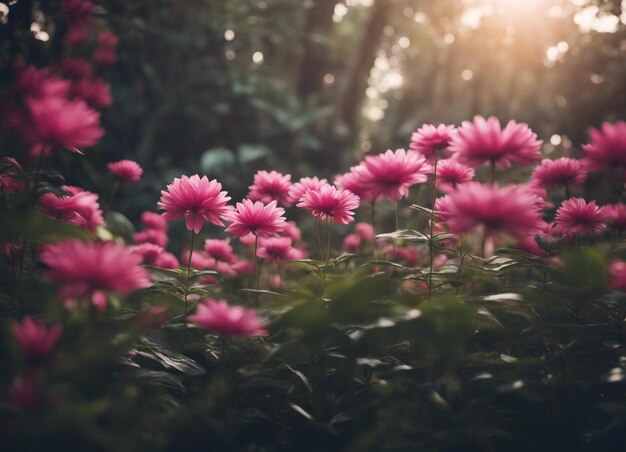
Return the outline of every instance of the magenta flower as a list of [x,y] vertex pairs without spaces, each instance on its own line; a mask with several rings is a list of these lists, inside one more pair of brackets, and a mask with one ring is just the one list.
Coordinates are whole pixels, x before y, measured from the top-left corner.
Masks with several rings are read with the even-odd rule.
[[558,209],[554,221],[555,224],[554,231],[565,235],[579,235],[594,234],[599,232],[603,229],[608,218],[603,208],[596,205],[595,200],[588,203],[583,199],[579,198],[570,198],[562,203]]
[[104,30],[98,34],[97,39],[98,46],[101,47],[115,49],[118,45],[118,39],[115,34],[108,30]]
[[374,193],[371,189],[369,182],[371,178],[369,171],[365,166],[363,162],[357,166],[351,167],[350,172],[337,176],[335,180],[335,185],[340,189],[349,191],[353,193],[363,200],[374,201],[380,196]]
[[80,154],[79,148],[94,146],[104,134],[104,130],[100,126],[100,114],[96,111],[89,108],[84,100],[68,100],[64,98],[48,96],[36,99],[27,99],[25,103],[28,114],[28,120],[21,126],[22,133],[28,142],[33,144],[48,145],[55,147],[63,147]]
[[147,229],[142,231],[138,232],[133,235],[133,240],[136,244],[149,243],[157,245],[163,247],[168,246],[169,238],[166,232],[162,230],[152,229]]
[[620,203],[622,204],[607,205],[603,207],[608,220],[616,229],[621,230],[626,230],[626,204]]
[[143,169],[141,167],[137,162],[130,160],[121,160],[114,162],[108,163],[107,166],[110,172],[119,180],[123,182],[134,182],[138,181],[143,173]]
[[286,223],[284,215],[284,209],[276,206],[276,201],[272,201],[266,205],[259,201],[255,202],[245,198],[241,203],[237,203],[236,210],[232,212],[228,215],[227,220],[232,223],[224,230],[233,234],[234,237],[239,238],[243,237],[250,233],[254,234],[257,237],[268,237],[283,231]]
[[61,325],[57,324],[52,326],[48,329],[43,322],[35,320],[28,315],[23,319],[22,324],[13,324],[11,328],[12,333],[24,357],[31,361],[41,361],[48,357],[57,343],[62,331]]
[[46,193],[41,196],[38,201],[39,208],[49,217],[65,221],[93,232],[104,223],[103,215],[98,202],[98,195],[72,186],[62,186],[61,188],[71,193],[65,196],[58,196],[52,193]]
[[458,187],[457,191],[437,200],[436,208],[439,212],[439,218],[444,221],[451,231],[459,234],[477,230],[482,232],[485,236],[491,239],[500,234],[513,237],[519,239],[541,231],[544,226],[539,209],[536,204],[536,196],[522,186],[508,185],[503,187],[487,185],[475,182],[470,182]]
[[0,174],[0,190],[5,190],[10,193],[18,193],[25,187],[25,183],[17,177],[23,170],[21,166],[14,157],[4,157],[1,163],[10,165],[10,167]]
[[264,238],[260,243],[258,251],[258,256],[262,258],[287,261],[301,259],[303,256],[301,252],[292,246],[292,240],[287,237],[271,237],[269,238]]
[[455,129],[454,125],[445,125],[443,124],[436,126],[429,124],[425,124],[412,134],[409,150],[417,152],[429,160],[433,159],[437,156],[437,151],[444,150],[448,147]]
[[374,230],[372,225],[368,223],[364,223],[363,222],[356,224],[355,229],[356,234],[362,239],[368,241],[373,239],[374,237]]
[[178,260],[175,255],[169,252],[165,251],[161,253],[154,263],[153,266],[166,269],[176,269],[180,267],[180,264]]
[[275,171],[268,172],[262,170],[257,172],[254,178],[254,183],[249,188],[248,200],[259,201],[266,203],[276,200],[281,205],[288,207],[292,204],[293,200],[290,195],[291,183],[291,174],[284,175]]
[[391,200],[397,200],[402,197],[408,197],[409,187],[427,180],[427,176],[432,170],[431,165],[426,161],[424,157],[414,152],[407,153],[404,149],[399,149],[394,152],[389,150],[383,154],[372,156],[367,156],[363,162],[364,166],[367,170],[367,175],[363,175],[367,185],[375,196],[384,196]]
[[304,177],[297,182],[292,185],[290,189],[289,194],[290,199],[295,202],[299,202],[308,190],[317,190],[323,185],[327,183],[327,179],[321,179],[321,180],[316,177]]
[[88,77],[84,77],[74,82],[72,86],[72,97],[82,99],[88,103],[92,108],[100,109],[108,107],[112,104],[113,100],[111,94],[109,85],[105,81]]
[[226,336],[242,337],[257,336],[265,336],[269,333],[263,327],[266,325],[257,318],[255,309],[248,309],[238,306],[229,306],[226,300],[217,300],[205,299],[197,307],[196,314],[188,317],[190,321],[204,328],[210,329],[219,335]]
[[612,288],[626,293],[626,262],[617,259],[610,262],[609,268],[609,272],[611,277],[610,284]]
[[158,208],[165,211],[162,216],[170,221],[185,217],[187,229],[199,234],[205,220],[219,226],[224,226],[222,220],[231,209],[227,204],[230,199],[225,191],[221,191],[222,185],[215,180],[209,181],[205,175],[201,179],[197,174],[190,177],[184,176],[180,179],[175,178],[173,182],[167,186],[167,190],[162,190]]
[[324,220],[329,219],[339,224],[347,224],[353,221],[354,209],[358,208],[360,200],[358,196],[347,190],[337,190],[333,185],[325,184],[318,191],[309,190],[303,197],[301,201],[297,206],[304,209],[311,210],[314,217]]
[[546,189],[560,186],[565,187],[577,186],[582,184],[585,180],[587,176],[587,171],[583,166],[580,161],[566,157],[563,157],[556,160],[542,160],[540,164],[534,169],[531,177],[533,185]]
[[167,228],[167,220],[163,216],[151,211],[146,211],[141,214],[140,221],[147,229],[151,229],[165,231]]
[[282,232],[283,235],[290,238],[295,242],[300,240],[302,236],[301,230],[298,227],[294,221],[287,221],[284,229]]
[[348,234],[344,239],[342,245],[342,250],[349,253],[357,253],[361,245],[362,239],[358,234],[352,234]]
[[591,138],[591,143],[581,146],[586,154],[583,160],[583,164],[591,171],[600,171],[611,170],[617,166],[626,167],[626,121],[619,121],[614,124],[606,122],[602,124],[601,130],[592,128],[588,131]]
[[451,193],[456,190],[457,186],[464,183],[469,182],[475,177],[475,170],[465,165],[454,159],[439,160],[437,167],[436,184],[438,189],[445,193]]
[[142,257],[143,262],[151,265],[155,263],[164,251],[163,247],[155,244],[149,243],[144,243],[130,247],[131,252]]
[[518,123],[513,120],[509,121],[505,128],[501,129],[500,121],[493,116],[486,119],[480,116],[475,116],[473,122],[464,121],[452,136],[449,150],[454,153],[460,162],[475,167],[489,162],[500,168],[510,167],[512,163],[523,165],[531,164],[541,157],[540,148],[542,143],[525,123]]
[[204,243],[204,249],[208,256],[218,261],[221,261],[225,263],[232,263],[237,261],[237,257],[233,251],[233,249],[228,240],[211,239],[207,239]]
[[151,283],[147,270],[141,266],[141,256],[133,254],[132,250],[124,246],[111,242],[84,242],[73,239],[54,244],[47,245],[42,249],[40,260],[50,268],[44,273],[59,284],[59,296],[64,300],[73,300],[84,297],[90,297],[92,301],[101,300],[104,294],[114,292],[127,294],[137,289],[148,287]]

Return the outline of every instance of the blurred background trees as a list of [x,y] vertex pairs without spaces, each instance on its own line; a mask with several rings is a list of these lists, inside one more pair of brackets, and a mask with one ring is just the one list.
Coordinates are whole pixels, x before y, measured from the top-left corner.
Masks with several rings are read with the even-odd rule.
[[[149,191],[155,192],[168,178],[192,171],[217,176],[236,197],[244,194],[253,173],[259,168],[273,168],[291,172],[297,177],[308,175],[333,176],[366,153],[407,146],[411,132],[424,122],[457,123],[478,114],[525,121],[548,143],[545,152],[576,153],[589,125],[625,117],[626,109],[626,2],[610,0],[234,0],[226,2],[209,0],[130,2],[122,0],[98,1],[98,12],[120,39],[118,65],[108,73],[115,103],[103,114],[107,135],[100,147],[103,161],[125,156],[136,159],[156,175]],[[4,16],[0,48],[4,73],[18,53],[30,55],[33,64],[44,65],[47,55],[37,49],[45,43],[33,36],[26,40],[29,51],[11,45],[18,22],[31,21],[53,35],[55,19],[45,13],[55,1],[22,0],[11,3],[9,16]]]

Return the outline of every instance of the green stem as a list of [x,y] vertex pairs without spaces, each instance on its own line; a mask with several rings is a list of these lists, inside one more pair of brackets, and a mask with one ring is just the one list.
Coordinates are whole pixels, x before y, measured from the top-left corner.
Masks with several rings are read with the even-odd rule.
[[118,189],[119,189],[120,183],[119,179],[118,181],[117,179],[114,184],[109,202],[107,206],[107,210],[110,210],[113,204],[113,201]]
[[460,238],[461,243],[460,244],[460,259],[459,266],[457,272],[457,286],[455,291],[455,295],[458,295],[459,293],[460,286],[461,282],[461,273],[465,255],[464,254],[464,250],[463,235],[461,235]]
[[398,209],[398,200],[396,199],[394,203],[395,221],[395,230],[397,231],[399,230],[399,226]]
[[191,232],[191,239],[190,243],[189,256],[187,266],[185,285],[184,309],[184,325],[187,326],[188,306],[188,302],[187,298],[189,293],[189,282],[191,270],[191,264],[194,244],[195,232],[193,229]]
[[320,218],[317,218],[316,221],[317,241],[319,257],[320,262],[324,261],[323,260],[323,257],[321,241],[321,222]]
[[328,265],[330,258],[331,245],[332,225],[332,221],[329,217],[327,220],[328,231],[327,244],[326,265]]
[[255,272],[256,280],[255,285],[256,289],[255,298],[255,304],[258,308],[259,304],[259,294],[258,289],[259,291],[260,269],[260,260],[258,254],[258,236],[255,232],[255,246],[254,250],[255,260]]
[[434,242],[433,238],[434,232],[434,217],[435,211],[436,193],[437,169],[438,159],[435,155],[435,160],[433,174],[433,187],[431,201],[431,207],[429,239],[429,257],[430,261],[429,265],[428,288],[428,298],[430,302],[430,298],[431,300],[432,286],[433,262],[434,258]]

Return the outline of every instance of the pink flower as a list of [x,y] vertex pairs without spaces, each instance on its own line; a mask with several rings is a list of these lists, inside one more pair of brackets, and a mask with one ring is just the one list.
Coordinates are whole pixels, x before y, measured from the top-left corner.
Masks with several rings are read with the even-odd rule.
[[99,109],[109,107],[113,101],[108,84],[102,80],[94,79],[87,77],[76,81],[72,86],[72,93],[75,98],[79,98],[85,100],[91,107]]
[[461,127],[453,134],[449,150],[455,153],[459,161],[474,167],[490,162],[501,168],[510,167],[512,163],[523,165],[531,164],[541,157],[540,150],[542,142],[528,127],[525,123],[521,123],[511,120],[502,131],[499,119],[492,116],[487,119],[480,116],[475,116],[473,122],[464,121]]
[[357,253],[361,245],[362,238],[357,234],[348,234],[344,239],[342,245],[342,250],[349,253]]
[[475,171],[471,168],[453,159],[445,159],[438,162],[436,171],[437,171],[436,185],[439,190],[445,193],[451,193],[456,190],[457,186],[464,183],[469,182],[475,177]]
[[232,223],[224,230],[233,234],[234,237],[239,238],[251,233],[258,237],[268,237],[280,232],[284,229],[285,225],[284,209],[276,206],[276,201],[273,201],[266,205],[259,201],[253,202],[248,199],[244,199],[241,203],[237,203],[235,211],[229,214],[227,220]]
[[97,37],[97,42],[99,47],[109,48],[114,49],[118,46],[118,39],[116,35],[108,30],[106,30],[99,33]]
[[471,182],[462,185],[454,192],[438,200],[436,204],[436,210],[440,211],[439,216],[452,232],[460,234],[476,230],[482,231],[490,240],[497,234],[514,237],[519,239],[542,230],[543,226],[539,209],[536,204],[536,197],[523,186],[508,185],[503,187],[487,185],[475,182]]
[[232,263],[237,260],[237,256],[234,254],[232,246],[229,244],[229,240],[207,239],[204,244],[204,249],[207,254],[213,259],[227,263]]
[[151,229],[165,231],[167,228],[167,220],[162,216],[157,213],[148,211],[141,213],[140,221],[147,229]]
[[21,128],[23,134],[27,141],[33,144],[50,145],[54,147],[63,147],[75,152],[80,152],[78,148],[94,146],[104,134],[104,130],[100,126],[100,115],[97,111],[90,109],[84,100],[69,100],[59,97],[45,97],[38,99],[27,99],[25,103],[27,108],[28,118]]
[[167,186],[167,191],[161,191],[161,199],[157,207],[166,212],[162,215],[168,220],[174,220],[185,217],[187,229],[199,233],[205,220],[219,226],[224,226],[221,220],[232,209],[226,204],[230,199],[225,191],[221,191],[222,185],[215,180],[209,181],[206,176],[200,178],[197,174],[190,177],[184,176],[180,179],[175,178],[173,182]]
[[285,225],[285,227],[282,233],[285,236],[290,238],[295,242],[300,240],[302,236],[301,235],[301,231],[298,227],[294,221],[287,221]]
[[108,163],[107,166],[110,172],[119,180],[123,182],[134,182],[138,181],[143,173],[143,169],[141,167],[137,162],[130,160],[119,160],[121,161],[112,162]]
[[374,230],[372,225],[368,223],[364,223],[363,222],[356,224],[355,229],[356,234],[362,239],[368,241],[373,239],[374,237]]
[[371,178],[369,171],[362,162],[360,165],[351,167],[350,172],[344,174],[336,177],[335,184],[339,189],[347,190],[353,193],[363,200],[374,201],[381,196],[375,194],[371,189],[369,182]]
[[296,206],[312,211],[313,216],[322,220],[329,219],[339,224],[347,224],[353,221],[354,210],[359,206],[359,197],[351,192],[346,190],[338,190],[333,186],[326,184],[316,191],[310,190],[303,196],[301,202]]
[[72,80],[76,81],[80,80],[84,78],[88,78],[92,76],[92,68],[91,64],[87,61],[83,59],[74,57],[70,57],[64,59],[60,64],[59,69],[62,74],[68,78]]
[[585,180],[587,176],[587,171],[579,161],[571,158],[563,157],[556,160],[544,160],[534,169],[531,177],[533,185],[546,189],[561,186],[568,187],[581,185]]
[[144,263],[148,264],[152,264],[157,261],[160,256],[164,251],[162,247],[158,245],[150,243],[144,243],[130,247],[131,252],[142,257]]
[[110,68],[114,66],[117,62],[117,55],[115,50],[108,48],[102,47],[95,50],[93,57],[93,62],[95,66],[104,69]]
[[41,210],[49,217],[65,221],[93,232],[104,223],[103,215],[98,202],[98,195],[81,189],[77,187],[67,186],[62,186],[61,188],[71,193],[65,196],[58,196],[52,193],[46,193],[40,197],[38,203]]
[[583,164],[591,171],[601,171],[610,170],[617,166],[626,166],[626,121],[619,121],[614,124],[604,122],[600,130],[592,128],[588,131],[591,138],[591,143],[581,146],[586,154],[583,160]]
[[583,199],[579,198],[570,198],[562,203],[558,209],[554,221],[555,224],[554,231],[565,235],[572,235],[595,234],[603,229],[608,218],[603,208],[596,205],[595,200],[588,203]]
[[291,239],[287,237],[272,237],[270,238],[264,238],[260,243],[258,251],[258,256],[266,259],[283,260],[287,261],[292,260],[301,259],[302,255],[297,249],[293,248]]
[[32,66],[24,68],[20,67],[17,68],[17,78],[14,85],[14,90],[20,94],[26,99],[52,98],[56,97],[61,98],[66,98],[69,94],[71,83],[68,81],[50,75],[46,69],[38,69]]
[[138,232],[133,235],[133,240],[136,244],[149,243],[157,245],[163,247],[167,246],[168,241],[169,243],[169,238],[166,232],[162,230],[152,229],[147,229],[142,231]]
[[239,306],[229,306],[226,300],[217,300],[205,299],[197,307],[196,314],[188,317],[190,321],[204,328],[210,329],[219,335],[239,337],[258,336],[265,336],[269,333],[264,329],[264,323],[259,320],[254,309],[246,309]]
[[236,262],[232,265],[232,269],[238,274],[251,274],[254,269],[254,264],[252,261],[248,260],[241,260]]
[[59,284],[59,296],[64,300],[72,300],[83,297],[89,297],[93,300],[101,299],[105,293],[117,292],[127,294],[135,290],[147,287],[151,284],[147,270],[141,266],[141,256],[133,254],[132,250],[124,246],[111,242],[83,242],[79,240],[67,240],[62,242],[44,246],[41,255],[41,261],[49,267],[45,274]]
[[299,202],[308,190],[317,190],[323,185],[327,183],[327,179],[321,179],[321,180],[316,177],[311,178],[309,177],[304,177],[297,182],[292,185],[290,189],[289,194],[290,199],[296,202]]
[[275,200],[283,206],[288,207],[292,204],[293,200],[290,195],[291,183],[291,174],[284,175],[275,171],[268,172],[262,170],[257,172],[254,178],[254,183],[249,187],[250,191],[247,198],[253,201],[260,201],[267,203]]
[[408,153],[403,149],[399,149],[394,152],[389,150],[383,154],[372,156],[367,156],[363,163],[367,171],[363,176],[369,188],[376,197],[384,196],[391,200],[396,200],[402,197],[408,197],[409,189],[413,185],[426,181],[428,173],[432,172],[432,167],[427,162],[424,157],[417,153],[413,152]]
[[256,236],[252,233],[247,233],[246,235],[239,237],[240,242],[244,245],[249,247],[253,247],[255,244],[256,240]]
[[180,267],[178,259],[170,252],[165,251],[159,255],[159,256],[155,261],[153,265],[156,267],[167,269],[176,269]]
[[14,324],[11,328],[12,333],[24,357],[31,361],[41,361],[48,357],[57,343],[62,331],[62,326],[58,324],[51,326],[49,330],[43,322],[35,320],[27,315],[23,320],[22,324]]
[[409,148],[411,151],[415,151],[430,160],[437,156],[437,151],[446,149],[450,143],[451,137],[455,130],[454,125],[445,125],[443,124],[436,126],[429,124],[425,124],[412,134],[411,141]]
[[626,293],[626,262],[619,260],[614,260],[610,262],[609,271],[611,278],[610,284],[612,288]]
[[626,230],[626,204],[621,203],[621,204],[608,205],[603,207],[608,220],[616,229],[622,230]]

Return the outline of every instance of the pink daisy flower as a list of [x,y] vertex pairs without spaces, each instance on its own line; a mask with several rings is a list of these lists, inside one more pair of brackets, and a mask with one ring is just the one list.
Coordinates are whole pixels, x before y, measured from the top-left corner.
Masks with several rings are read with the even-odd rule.
[[160,254],[153,264],[155,266],[160,268],[169,269],[176,269],[180,267],[180,264],[178,260],[175,255],[169,252],[165,251]]
[[475,177],[475,170],[465,165],[454,159],[446,159],[444,160],[440,160],[437,165],[436,184],[439,190],[445,193],[451,193],[456,190],[457,186],[464,183],[469,182]]
[[327,183],[327,179],[321,179],[321,180],[316,177],[304,177],[297,182],[292,185],[290,189],[289,194],[290,199],[296,202],[299,202],[308,190],[317,190],[323,185]]
[[287,221],[285,225],[285,227],[282,233],[285,236],[291,238],[291,240],[295,242],[301,240],[302,235],[300,230],[294,221]]
[[546,189],[562,186],[566,187],[577,186],[581,185],[585,180],[587,176],[587,171],[583,166],[580,161],[566,157],[563,157],[556,160],[542,160],[540,164],[534,169],[531,178],[531,183],[536,186]]
[[447,149],[455,129],[454,125],[445,125],[443,124],[436,126],[429,124],[425,124],[412,134],[411,141],[409,148],[411,151],[415,151],[430,160],[437,156],[437,151]]
[[115,292],[125,294],[151,285],[149,275],[146,269],[141,266],[141,256],[135,254],[127,247],[111,242],[83,242],[79,240],[67,240],[62,242],[45,246],[41,253],[40,260],[50,268],[44,273],[59,284],[59,297],[64,300],[75,300],[79,298],[88,297],[94,302],[100,302],[106,293]]
[[71,193],[65,196],[58,196],[52,193],[46,193],[41,196],[38,201],[39,208],[47,215],[52,218],[65,221],[93,232],[104,223],[103,214],[98,202],[98,195],[72,186],[62,186],[61,188]]
[[541,157],[540,148],[542,143],[525,123],[518,123],[513,120],[509,121],[505,128],[501,129],[500,121],[493,116],[486,119],[480,116],[475,116],[473,122],[464,121],[452,136],[449,150],[454,153],[457,159],[463,163],[475,167],[489,162],[500,168],[510,167],[512,163],[523,165],[531,164]]
[[52,326],[48,329],[43,322],[38,321],[27,315],[23,320],[21,324],[12,324],[11,331],[24,357],[31,361],[41,361],[49,356],[59,339],[62,332],[62,327],[58,324]]
[[609,222],[617,229],[622,230],[626,230],[626,204],[620,203],[622,204],[616,204],[604,206],[603,208]]
[[110,172],[118,179],[123,182],[134,182],[138,181],[143,173],[143,169],[141,167],[137,162],[130,160],[120,160],[120,161],[108,163],[107,166]]
[[254,178],[254,183],[249,188],[248,200],[257,201],[268,203],[275,200],[283,206],[288,207],[292,204],[293,200],[290,195],[291,183],[291,174],[284,175],[275,171],[269,172],[262,170],[257,172]]
[[164,231],[167,229],[167,220],[161,215],[155,212],[147,211],[141,214],[140,220],[143,225],[148,229],[152,229]]
[[362,239],[358,234],[352,234],[348,234],[344,239],[342,245],[342,250],[349,253],[357,253],[361,245]]
[[266,259],[281,260],[287,261],[299,259],[303,257],[301,252],[292,246],[292,240],[287,237],[272,237],[263,239],[260,243],[258,251],[258,256]]
[[609,272],[611,277],[610,284],[612,288],[626,293],[626,262],[617,259],[610,262],[609,268]]
[[152,264],[157,261],[160,256],[164,251],[162,247],[158,245],[150,243],[144,243],[130,247],[131,252],[142,257],[144,263],[148,264]]
[[152,229],[147,229],[142,231],[138,232],[133,235],[133,240],[136,244],[149,243],[157,245],[163,247],[168,246],[169,238],[166,232],[162,230]]
[[459,234],[479,230],[491,239],[500,234],[517,238],[522,238],[541,231],[544,225],[539,210],[536,205],[536,197],[523,186],[508,185],[503,187],[482,184],[475,181],[458,186],[458,190],[438,200],[436,204],[436,210],[440,211],[439,216],[446,224],[451,231]]
[[554,231],[565,235],[577,235],[594,234],[599,232],[603,229],[608,218],[603,208],[596,205],[595,200],[588,203],[583,199],[579,198],[570,198],[562,203],[558,209],[554,221],[555,224]]
[[232,223],[225,230],[233,234],[234,237],[239,238],[243,237],[250,233],[254,234],[257,237],[269,237],[282,231],[285,227],[284,209],[276,206],[276,201],[272,201],[266,205],[259,201],[255,202],[245,198],[241,203],[237,203],[236,210],[229,214],[227,220]]
[[175,178],[173,182],[167,186],[167,190],[162,190],[158,208],[165,211],[162,216],[170,221],[185,217],[187,229],[199,233],[205,221],[220,226],[224,226],[221,220],[233,209],[226,204],[231,198],[227,196],[227,191],[221,191],[222,185],[215,180],[209,181],[206,176],[201,177],[197,174],[190,177],[184,176],[180,179]]
[[204,249],[208,256],[216,260],[225,262],[226,263],[232,263],[236,261],[237,257],[233,251],[233,247],[229,244],[229,240],[207,239],[204,243]]
[[368,223],[364,223],[362,222],[355,225],[355,233],[362,239],[368,241],[373,239],[374,237],[374,230],[372,225]]
[[374,156],[367,156],[364,161],[364,166],[367,170],[367,176],[364,176],[371,191],[377,196],[384,196],[391,200],[397,200],[401,197],[408,197],[409,187],[427,180],[427,176],[432,170],[431,165],[426,161],[424,157],[414,152],[407,153],[404,149],[399,149],[394,152],[390,150],[382,154]]
[[265,336],[269,333],[263,327],[266,325],[257,318],[255,309],[248,309],[238,306],[229,306],[226,300],[217,300],[205,299],[197,307],[196,314],[189,316],[189,320],[199,326],[212,330],[219,335],[224,336],[244,337],[255,336]]
[[619,121],[614,124],[604,122],[600,130],[592,128],[588,131],[591,138],[591,143],[581,146],[586,154],[583,160],[583,164],[591,171],[601,171],[610,170],[617,166],[626,166],[626,121]]
[[360,165],[351,167],[350,172],[337,176],[335,180],[335,185],[340,189],[349,191],[353,193],[363,200],[374,201],[379,197],[372,191],[368,181],[372,178],[369,172],[362,161]]
[[84,100],[68,100],[62,97],[49,97],[34,99],[27,99],[25,103],[28,115],[28,119],[22,124],[21,131],[26,140],[33,144],[48,145],[55,147],[63,147],[80,154],[79,148],[94,146],[104,134],[104,130],[100,126],[100,114],[96,111],[89,108]]
[[353,221],[354,210],[359,206],[359,197],[351,192],[346,190],[337,190],[333,185],[325,184],[318,191],[309,190],[303,197],[301,201],[297,206],[304,209],[311,210],[314,217],[324,220],[329,219],[339,224],[347,224]]

